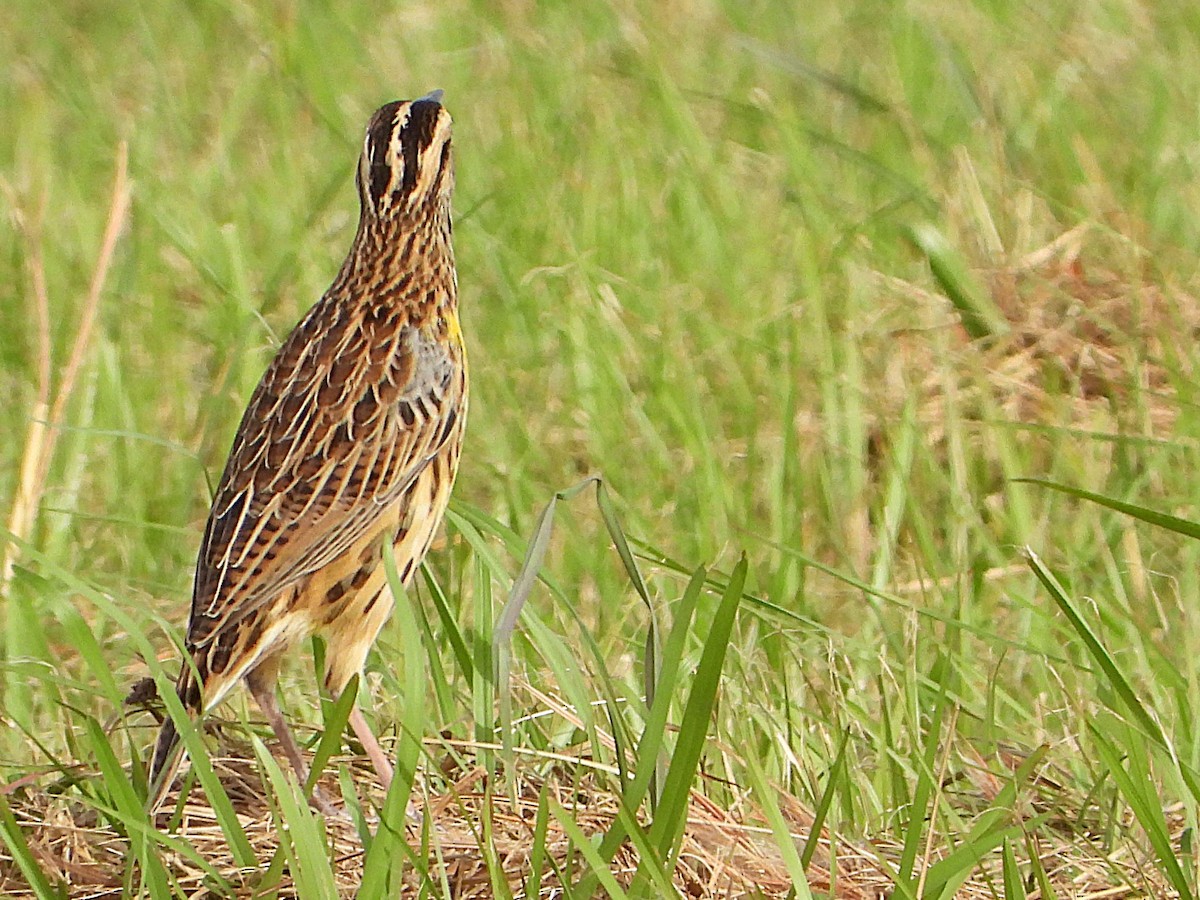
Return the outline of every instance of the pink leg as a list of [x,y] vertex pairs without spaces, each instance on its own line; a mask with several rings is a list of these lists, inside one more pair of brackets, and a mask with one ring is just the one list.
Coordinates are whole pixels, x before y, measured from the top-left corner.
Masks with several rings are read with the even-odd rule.
[[363,746],[378,776],[380,782],[385,792],[389,789],[394,776],[394,769],[375,736],[366,721],[360,708],[356,704],[349,715],[349,722],[355,734]]
[[[391,786],[394,776],[393,766],[368,725],[359,707],[355,705],[349,717],[349,722],[371,761],[386,795]],[[406,812],[409,820],[414,826],[419,826],[423,818],[420,806],[418,807],[415,794],[410,797]]]
[[[290,763],[302,787],[307,784],[310,770],[296,741],[278,705],[275,688],[278,666],[277,662],[270,661],[265,664],[261,664],[246,677],[247,684],[252,695],[265,716]],[[343,815],[342,811],[314,785],[312,796],[313,806],[328,816]]]

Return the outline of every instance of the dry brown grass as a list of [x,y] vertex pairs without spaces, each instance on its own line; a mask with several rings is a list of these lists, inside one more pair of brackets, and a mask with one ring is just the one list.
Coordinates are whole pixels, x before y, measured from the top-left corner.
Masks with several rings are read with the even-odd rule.
[[[476,898],[493,897],[489,857],[497,860],[516,898],[526,897],[521,886],[528,877],[540,793],[545,789],[588,836],[604,833],[614,821],[618,800],[605,778],[582,759],[577,767],[554,762],[535,772],[532,766],[517,773],[515,806],[507,789],[488,793],[484,768],[456,771],[444,791],[428,796],[430,871],[450,885],[451,897]],[[1013,814],[1024,821],[1051,820],[1054,827],[1037,829],[1017,852],[1023,871],[1028,871],[1028,853],[1037,853],[1058,898],[1170,897],[1171,893],[1149,860],[1136,856],[1133,842],[1112,841],[1107,851],[1100,836],[1089,831],[1086,798],[1075,797],[1046,770],[1037,778],[1037,790]],[[74,791],[28,778],[3,790],[44,871],[72,898],[118,898],[128,877],[127,840]],[[778,846],[745,792],[723,805],[694,790],[674,884],[683,898],[786,897],[791,886]],[[815,892],[853,900],[888,897],[901,847],[891,839],[852,843],[823,833],[806,877]],[[265,868],[278,847],[278,832],[260,774],[247,755],[249,747],[231,745],[212,760],[259,860]],[[245,897],[254,897],[261,872],[238,868],[212,810],[197,787],[179,808],[177,791],[171,794],[157,824],[165,828],[178,807],[177,831]],[[362,875],[363,849],[350,820],[329,819],[326,840],[340,895],[354,897]],[[943,785],[964,818],[987,807],[998,788],[997,773],[1018,763],[1008,758],[991,766],[974,759],[975,777]],[[558,897],[561,872],[586,870],[559,823],[551,815],[544,847],[549,861],[543,874],[541,896]],[[999,855],[995,853],[955,895],[967,900],[1002,897]],[[188,897],[215,897],[203,872],[181,855],[167,854],[164,861]],[[794,798],[780,796],[780,804],[798,848],[805,846],[812,828],[812,812]],[[13,898],[34,897],[8,854],[0,850],[0,895]],[[362,759],[342,758],[362,796],[381,803],[371,767]],[[626,842],[611,866],[619,882],[628,884],[639,864],[635,850]],[[485,804],[490,804],[491,844],[487,854],[481,848]],[[943,857],[949,848],[936,848],[918,863],[926,868]],[[279,896],[295,897],[285,872]],[[418,896],[419,885],[414,875],[404,896]],[[329,774],[322,786],[335,797],[337,784]],[[410,846],[420,846],[420,835],[410,832]],[[1034,888],[1030,900],[1043,896]]]
[[[1200,301],[1183,289],[1165,289],[1138,272],[1119,272],[1110,264],[1106,249],[1087,226],[1080,226],[1023,259],[982,273],[993,299],[1011,329],[1007,335],[971,343],[944,298],[897,278],[877,274],[879,289],[911,324],[887,335],[888,342],[898,341],[902,351],[882,354],[888,361],[886,376],[889,388],[879,395],[901,405],[884,413],[895,414],[915,393],[920,399],[919,417],[933,443],[944,435],[947,396],[975,417],[1019,423],[1160,436],[1169,434],[1181,408],[1175,387],[1180,379],[1193,380],[1192,351],[1200,324]],[[952,336],[948,341],[931,340],[931,333],[948,329]]]

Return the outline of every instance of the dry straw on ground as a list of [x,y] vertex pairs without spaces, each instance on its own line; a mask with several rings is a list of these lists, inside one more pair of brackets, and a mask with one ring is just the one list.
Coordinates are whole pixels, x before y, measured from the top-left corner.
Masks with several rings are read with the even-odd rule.
[[[896,415],[915,395],[919,400],[918,416],[932,442],[944,435],[947,403],[953,403],[962,414],[991,425],[1005,423],[1167,436],[1180,411],[1177,384],[1194,382],[1193,350],[1200,327],[1200,301],[1182,289],[1161,287],[1136,273],[1121,273],[1105,263],[1115,254],[1098,245],[1093,229],[1082,224],[1024,258],[982,273],[994,301],[1010,331],[984,342],[970,342],[945,298],[902,280],[878,274],[874,277],[886,305],[902,311],[909,325],[886,335],[890,351],[879,356],[887,361],[884,414]],[[955,333],[949,341],[937,339],[936,333],[946,327]]]
[[[425,798],[430,869],[459,899],[493,896],[489,856],[500,867],[516,898],[524,898],[540,792],[546,791],[588,836],[603,833],[613,822],[618,802],[606,773],[584,761],[537,761],[515,773],[515,806],[506,784],[489,796],[483,768],[452,769],[438,777],[445,789]],[[719,804],[701,792],[694,792],[674,883],[681,896],[689,898],[787,897],[792,885],[777,844],[747,794],[723,785],[720,792],[735,799]],[[57,794],[50,775],[6,787],[7,799],[44,871],[72,898],[119,898],[128,875],[127,842],[71,788]],[[1100,839],[1079,831],[1087,810],[1065,808],[1073,798],[1046,773],[1036,778],[1036,788],[1013,812],[1014,821],[1053,818],[1061,827],[1039,828],[1017,852],[1022,872],[1029,872],[1027,852],[1036,852],[1059,898],[1171,897],[1149,860],[1135,856],[1127,843],[1105,850]],[[814,891],[852,900],[888,897],[901,847],[890,841],[852,843],[832,838],[823,832],[806,875]],[[260,773],[248,759],[249,746],[227,742],[214,764],[264,870],[277,848],[279,834]],[[241,870],[233,859],[214,814],[197,787],[184,802],[177,830],[245,897],[254,897],[261,873]],[[354,897],[362,874],[363,848],[350,821],[327,820],[327,846],[341,897]],[[545,841],[546,856],[540,897],[561,897],[557,873],[587,871],[560,825],[551,815]],[[944,785],[963,815],[988,807],[995,779],[1013,760],[989,765],[973,760],[978,777]],[[1000,880],[1000,853],[992,852],[955,894],[965,900],[995,898]],[[167,854],[166,863],[188,897],[211,897],[204,872],[181,856]],[[781,795],[782,809],[797,847],[803,849],[811,834],[812,813],[796,800]],[[0,896],[16,898],[34,897],[9,855],[0,850]],[[342,759],[359,791],[374,804],[381,801],[371,769],[363,760]],[[627,883],[637,868],[637,852],[626,842],[611,867],[619,882]],[[919,866],[927,869],[952,849],[935,837]],[[491,842],[485,854],[480,829],[484,804],[491,803]],[[179,796],[173,792],[158,825],[165,827]],[[337,784],[327,775],[324,790],[337,797]],[[285,871],[280,896],[293,896]],[[420,847],[420,836],[411,832],[408,844]],[[405,897],[419,894],[415,877]]]

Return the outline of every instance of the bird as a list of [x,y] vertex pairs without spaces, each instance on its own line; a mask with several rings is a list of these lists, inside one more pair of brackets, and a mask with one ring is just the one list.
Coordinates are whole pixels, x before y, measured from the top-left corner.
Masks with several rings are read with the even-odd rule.
[[[408,585],[428,550],[447,506],[459,464],[468,406],[467,356],[459,317],[451,216],[454,179],[451,118],[438,90],[413,101],[394,101],[377,109],[367,124],[355,177],[361,215],[349,252],[331,285],[283,341],[247,403],[213,500],[200,548],[176,693],[192,721],[201,719],[244,680],[302,785],[308,781],[308,768],[277,701],[279,668],[289,649],[316,633],[326,640],[324,684],[335,698],[364,667],[365,658],[394,606],[382,561],[384,553],[393,552],[401,582]],[[176,724],[169,715],[161,723],[148,770],[150,812],[160,806],[184,758]],[[392,765],[356,704],[348,719],[386,791],[393,777]]]

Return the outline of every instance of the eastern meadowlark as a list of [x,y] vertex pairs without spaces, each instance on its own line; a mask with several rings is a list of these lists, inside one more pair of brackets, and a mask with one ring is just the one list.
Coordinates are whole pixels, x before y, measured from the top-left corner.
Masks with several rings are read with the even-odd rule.
[[[336,697],[358,671],[394,604],[381,561],[383,552],[393,552],[402,582],[411,581],[444,514],[458,466],[468,402],[466,355],[458,317],[456,273],[451,243],[451,120],[437,91],[417,100],[388,103],[368,123],[356,174],[361,214],[351,249],[331,286],[287,337],[256,388],[241,421],[213,503],[199,553],[178,694],[189,714],[202,717],[243,678],[303,784],[308,769],[276,701],[276,680],[284,652],[315,632],[327,640],[325,685]],[[150,767],[151,810],[160,804],[182,758],[175,723],[168,717],[161,726]],[[349,720],[386,789],[393,769],[357,706]]]

